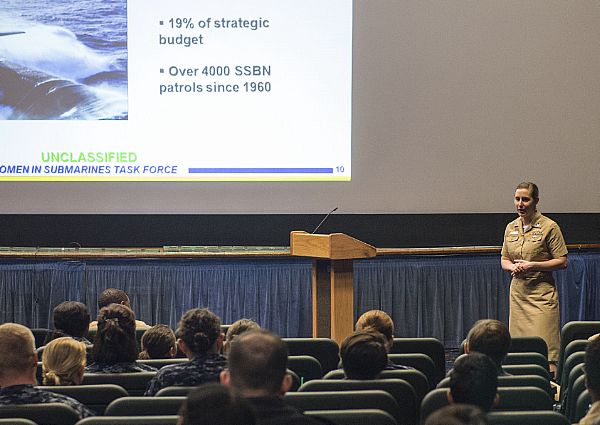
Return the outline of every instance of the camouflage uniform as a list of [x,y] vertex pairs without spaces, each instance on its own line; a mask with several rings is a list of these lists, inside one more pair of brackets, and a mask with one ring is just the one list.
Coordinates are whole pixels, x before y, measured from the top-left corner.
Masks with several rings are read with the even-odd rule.
[[113,364],[99,363],[93,363],[85,368],[85,373],[126,373],[139,372],[156,371],[157,369],[151,366],[142,363],[134,362],[122,362]]
[[219,382],[219,376],[221,371],[227,367],[227,360],[224,356],[217,354],[210,354],[202,356],[198,356],[189,362],[171,365],[163,367],[149,383],[145,396],[153,396],[161,389],[170,386],[194,386],[208,382]]
[[95,416],[94,412],[78,401],[65,395],[55,393],[48,391],[35,388],[31,385],[15,385],[0,389],[0,405],[13,405],[28,404],[51,403],[60,403],[65,404],[73,408],[78,414],[80,419],[90,416]]

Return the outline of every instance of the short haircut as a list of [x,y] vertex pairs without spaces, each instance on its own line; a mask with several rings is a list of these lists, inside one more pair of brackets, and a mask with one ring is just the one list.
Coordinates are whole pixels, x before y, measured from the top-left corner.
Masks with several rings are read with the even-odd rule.
[[533,199],[539,199],[539,190],[538,186],[534,183],[530,182],[521,182],[516,188],[516,190],[521,189],[525,189],[529,190],[530,194]]
[[101,308],[98,317],[98,327],[93,346],[93,361],[99,363],[112,364],[123,362],[134,362],[137,358],[137,344],[135,330],[135,316],[132,310],[127,306],[113,303],[108,306]]
[[145,331],[141,339],[141,346],[142,350],[139,355],[139,359],[164,359],[172,357],[170,353],[176,342],[175,336],[171,328],[163,324],[158,324]]
[[108,288],[101,293],[98,299],[98,309],[105,307],[113,303],[118,304],[124,304],[129,305],[130,301],[128,295],[123,291],[119,289],[113,288]]
[[90,318],[90,312],[87,306],[81,302],[73,301],[65,301],[56,306],[53,311],[53,320],[55,331],[53,337],[69,336],[74,337],[81,338],[86,336],[89,328]]
[[86,349],[85,344],[70,337],[61,337],[53,340],[44,347],[42,369],[43,385],[73,385],[78,383],[75,379],[86,364]]
[[288,351],[284,342],[276,335],[264,330],[243,333],[232,342],[228,359],[231,385],[240,391],[249,390],[262,390],[274,395],[278,394],[281,388],[283,380],[287,370]]
[[425,421],[425,425],[487,425],[488,421],[486,415],[479,407],[468,404],[451,404],[453,405],[446,406],[430,414]]
[[493,405],[497,392],[498,383],[497,368],[495,364],[487,355],[477,352],[473,352],[469,354],[461,356],[456,360],[450,373],[450,380],[449,384],[452,397],[455,403],[464,403],[476,405],[486,412],[490,410]]
[[496,364],[499,369],[508,352],[511,341],[511,337],[508,329],[505,324],[497,320],[489,319],[484,319],[476,322],[469,332],[466,339],[469,347],[469,351],[476,351],[488,355]]
[[380,333],[389,341],[393,341],[394,335],[394,324],[390,316],[386,312],[379,310],[371,310],[362,314],[357,321],[355,327],[357,332],[367,331],[372,329]]
[[344,371],[347,378],[364,380],[375,379],[387,365],[388,361],[384,335],[377,332],[360,332],[347,337],[342,343],[340,349],[340,355]]
[[225,338],[225,343],[223,347],[223,351],[225,355],[229,351],[231,342],[235,339],[234,338],[246,332],[250,331],[259,330],[261,329],[258,323],[250,319],[239,319],[232,324],[227,330]]
[[248,401],[235,393],[231,387],[215,383],[207,383],[191,390],[181,406],[179,413],[180,418],[179,425],[212,425],[216,424],[225,425],[252,425],[256,424],[256,420],[253,408]]
[[25,372],[32,367],[32,358],[35,354],[35,341],[31,330],[22,325],[13,323],[0,324],[0,378],[13,373]]
[[600,338],[596,338],[589,342],[585,352],[584,363],[584,367],[586,379],[586,385],[589,391],[593,393],[596,397],[600,397]]
[[184,341],[190,351],[196,355],[204,355],[211,349],[221,334],[220,324],[221,325],[220,319],[216,314],[205,308],[195,308],[187,311],[182,317],[175,332],[176,337]]

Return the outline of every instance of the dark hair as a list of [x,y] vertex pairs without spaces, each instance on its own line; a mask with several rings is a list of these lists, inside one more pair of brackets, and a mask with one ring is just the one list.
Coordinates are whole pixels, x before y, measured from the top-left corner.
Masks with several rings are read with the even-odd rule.
[[52,336],[52,339],[65,336],[80,338],[87,336],[90,320],[90,312],[86,305],[80,302],[72,301],[65,301],[56,306],[53,311],[53,321],[55,330]]
[[439,409],[428,416],[425,422],[425,425],[487,425],[488,421],[484,412],[478,406],[467,404],[452,404]]
[[600,338],[595,338],[590,341],[585,351],[584,363],[584,367],[586,379],[586,386],[593,395],[592,400],[594,400],[600,396]]
[[120,304],[114,304],[101,308],[98,317],[98,327],[93,346],[93,358],[94,362],[99,363],[111,364],[123,362],[134,362],[137,358],[137,348],[135,330],[135,316],[133,312],[130,308]]
[[234,339],[236,337],[244,333],[249,331],[260,330],[260,326],[254,321],[250,319],[239,319],[232,324],[227,330],[225,338],[225,342],[223,348],[223,353],[227,354],[230,348],[231,343]]
[[179,425],[212,425],[216,424],[225,425],[256,425],[256,420],[254,411],[249,402],[240,396],[233,392],[233,389],[227,386],[216,383],[208,383],[193,389],[189,392],[180,409],[179,414],[180,418]]
[[477,352],[473,352],[469,354],[460,356],[455,362],[453,368],[450,373],[450,392],[455,403],[462,403],[473,404],[479,407],[487,413],[493,405],[497,392],[498,383],[497,368],[495,364],[487,355]]
[[497,320],[489,319],[484,319],[476,322],[469,332],[466,339],[469,347],[469,351],[476,351],[487,355],[495,362],[497,367],[500,368],[502,363],[508,352],[511,341],[511,337],[508,329],[505,324]]
[[537,200],[538,198],[539,200],[539,191],[538,187],[535,183],[529,182],[521,182],[516,188],[516,190],[521,189],[525,189],[529,190],[530,193],[532,198]]
[[219,317],[209,310],[205,308],[202,309],[196,308],[187,311],[182,317],[175,332],[176,337],[184,341],[191,352],[196,355],[204,355],[211,349],[217,340],[221,333],[220,325],[221,323]]
[[232,342],[228,360],[231,384],[238,390],[263,390],[271,394],[279,394],[283,380],[287,370],[288,351],[284,342],[276,335],[264,330],[251,331],[241,335]]
[[126,306],[130,306],[130,301],[128,295],[123,291],[119,289],[113,288],[108,288],[101,293],[98,299],[98,309],[105,307],[113,303],[118,304],[125,304]]
[[162,324],[158,324],[145,331],[141,339],[141,344],[142,350],[138,357],[141,359],[166,359],[172,357],[170,353],[171,349],[175,347],[176,339],[174,333],[167,325]]
[[375,379],[388,364],[387,351],[385,345],[385,338],[381,333],[372,331],[370,332],[362,332],[356,333],[346,338],[342,343],[340,349],[340,355],[344,371],[347,378],[352,379],[360,379],[364,380]]

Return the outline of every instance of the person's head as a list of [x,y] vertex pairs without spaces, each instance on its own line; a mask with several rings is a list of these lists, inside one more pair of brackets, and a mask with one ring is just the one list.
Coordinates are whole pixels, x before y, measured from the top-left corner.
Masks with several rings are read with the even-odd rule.
[[386,340],[386,350],[389,352],[393,344],[394,332],[394,324],[390,316],[386,312],[379,310],[370,310],[361,315],[357,321],[355,327],[356,332],[362,332],[372,330],[374,330],[382,334]]
[[189,392],[180,409],[179,416],[178,425],[212,425],[216,424],[225,425],[254,425],[256,420],[253,408],[248,401],[235,393],[231,387],[215,383],[208,383],[195,388]]
[[425,421],[425,425],[487,425],[488,421],[486,415],[479,407],[468,404],[452,404],[437,410],[427,417]]
[[260,326],[255,321],[248,319],[239,319],[232,324],[227,330],[223,347],[223,351],[224,355],[227,355],[231,344],[234,338],[248,331],[260,330]]
[[495,364],[487,355],[476,352],[471,352],[470,354],[461,356],[456,360],[450,373],[450,383],[449,400],[453,403],[464,403],[476,405],[486,412],[488,412],[497,400],[497,391],[498,383],[497,368]]
[[516,188],[514,198],[514,203],[519,216],[528,219],[532,219],[536,211],[536,207],[539,200],[539,190],[536,184],[529,182],[521,182]]
[[209,310],[205,308],[196,308],[187,311],[182,317],[174,334],[178,340],[178,346],[182,352],[184,352],[188,358],[192,358],[210,353],[218,353],[221,349],[223,340],[223,336],[220,327],[221,323],[219,317]]
[[362,332],[356,333],[346,338],[342,343],[340,349],[340,355],[345,375],[349,379],[357,379],[364,380],[375,379],[385,368],[388,362],[387,353],[385,346],[385,339],[382,334],[372,331],[370,332]]
[[140,359],[164,359],[173,358],[176,353],[176,338],[171,328],[163,324],[158,324],[145,331],[141,339],[141,347],[142,351],[138,354]]
[[44,349],[42,368],[43,385],[77,385],[81,383],[86,363],[86,348],[84,343],[75,340],[69,337],[60,337],[49,342]]
[[476,322],[468,333],[465,343],[465,353],[476,351],[488,355],[496,364],[499,369],[508,352],[511,341],[511,337],[508,329],[506,325],[498,320],[488,319],[484,319]]
[[264,330],[257,330],[240,335],[232,342],[228,359],[228,370],[221,372],[221,382],[230,385],[237,390],[244,396],[281,396],[287,392],[292,384],[291,377],[287,373],[288,350],[284,342],[276,335]]
[[589,342],[585,352],[584,366],[586,386],[589,392],[593,402],[600,400],[600,338],[597,338]]
[[93,351],[93,362],[111,364],[123,362],[134,362],[137,358],[137,345],[135,333],[135,316],[132,310],[127,306],[113,303],[105,307],[101,308],[98,317],[98,327],[94,342]]
[[0,324],[0,387],[5,386],[8,381],[22,380],[22,383],[35,383],[35,372],[37,364],[37,355],[35,349],[35,341],[32,332],[26,327],[22,325],[13,323]]
[[89,328],[90,318],[90,312],[87,306],[81,302],[71,301],[65,301],[56,306],[53,311],[53,321],[55,330],[54,337],[69,336],[77,338],[82,338],[86,336]]
[[130,300],[127,294],[123,291],[119,289],[113,288],[108,288],[101,293],[98,299],[98,308],[99,310],[111,304],[119,304],[124,305],[131,308]]

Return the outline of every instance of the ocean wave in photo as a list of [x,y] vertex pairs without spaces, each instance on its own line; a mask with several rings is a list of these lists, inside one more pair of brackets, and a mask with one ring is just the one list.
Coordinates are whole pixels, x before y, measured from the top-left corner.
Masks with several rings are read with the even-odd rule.
[[[45,120],[70,119],[87,120],[110,119],[128,119],[127,87],[127,56],[126,19],[117,20],[117,29],[93,31],[102,27],[97,15],[88,18],[88,24],[81,11],[70,9],[68,3],[45,1],[44,6],[60,8],[61,15],[48,13],[37,15],[37,8],[20,9],[0,10],[0,119],[30,119]],[[109,5],[122,6],[124,2],[106,1]],[[111,6],[104,10],[106,19],[110,18]],[[118,10],[122,15],[124,8]]]

